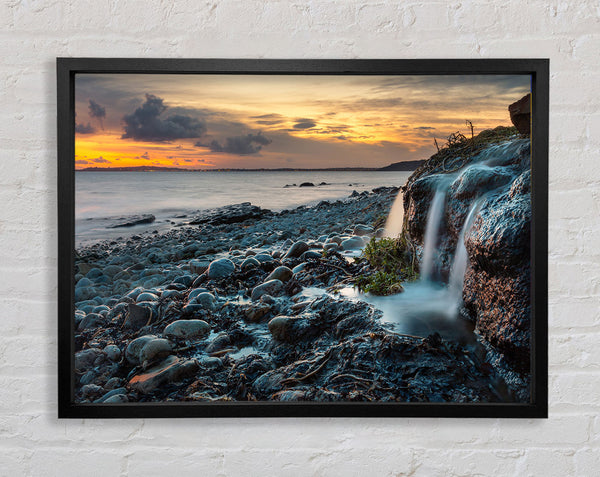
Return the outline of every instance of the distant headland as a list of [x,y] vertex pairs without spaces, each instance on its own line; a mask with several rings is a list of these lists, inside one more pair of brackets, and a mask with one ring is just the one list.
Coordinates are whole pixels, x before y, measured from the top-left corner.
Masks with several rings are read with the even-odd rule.
[[90,172],[169,172],[173,171],[186,172],[212,172],[217,171],[222,172],[227,171],[234,172],[251,171],[249,172],[266,171],[362,171],[412,171],[417,169],[426,160],[415,160],[393,163],[385,167],[377,168],[356,167],[334,168],[259,168],[255,169],[243,168],[196,169],[179,168],[175,167],[151,166],[112,167],[88,167],[81,169],[77,171]]

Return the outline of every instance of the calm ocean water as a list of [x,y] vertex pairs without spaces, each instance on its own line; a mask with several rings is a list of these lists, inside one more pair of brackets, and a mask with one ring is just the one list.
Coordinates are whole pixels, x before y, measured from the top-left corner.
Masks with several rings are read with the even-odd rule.
[[[348,197],[354,189],[359,192],[381,186],[403,186],[411,172],[380,172],[376,171],[346,172],[314,171],[209,172],[76,172],[76,243],[81,244],[110,238],[123,237],[148,230],[162,230],[186,219],[179,215],[194,215],[195,211],[243,202],[247,202],[276,211],[317,203],[322,200],[333,200]],[[122,217],[136,214],[153,214],[157,218],[154,223],[125,228],[108,229],[106,217]],[[311,182],[316,185],[324,182],[328,184],[315,187],[297,187],[304,182]],[[288,184],[297,184],[295,187],[284,187]]]

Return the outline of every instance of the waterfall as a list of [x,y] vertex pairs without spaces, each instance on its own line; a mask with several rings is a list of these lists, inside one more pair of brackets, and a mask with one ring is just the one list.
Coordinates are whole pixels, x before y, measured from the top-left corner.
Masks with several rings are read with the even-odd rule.
[[462,294],[465,274],[468,264],[468,255],[465,244],[465,237],[471,228],[483,199],[477,199],[471,206],[460,233],[457,243],[448,285],[448,290],[450,294],[454,299],[456,303],[456,309],[462,301]]
[[430,208],[428,214],[423,249],[423,256],[421,268],[421,279],[424,281],[430,281],[433,275],[437,244],[439,237],[439,230],[443,215],[446,195],[444,188],[440,187],[436,191]]
[[404,216],[403,195],[401,189],[397,195],[391,209],[386,222],[385,226],[384,237],[397,238],[402,232]]

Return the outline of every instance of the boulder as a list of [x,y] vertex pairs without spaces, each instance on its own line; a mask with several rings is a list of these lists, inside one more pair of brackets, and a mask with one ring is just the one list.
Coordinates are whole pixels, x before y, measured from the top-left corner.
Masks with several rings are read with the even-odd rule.
[[251,295],[251,300],[255,301],[261,298],[264,294],[273,295],[277,295],[283,288],[283,282],[277,279],[273,279],[265,282],[258,286],[253,289]]
[[311,329],[310,321],[307,317],[301,316],[278,316],[269,321],[268,326],[270,332],[275,340],[290,343],[295,343],[313,334],[314,330]]
[[520,133],[525,135],[529,135],[531,130],[531,94],[529,93],[519,100],[508,106],[511,121]]
[[113,221],[106,228],[112,228],[131,227],[136,225],[145,224],[151,223],[155,221],[155,216],[151,214],[145,214],[141,215],[135,215],[110,219]]
[[196,360],[184,360],[174,356],[170,356],[158,365],[149,369],[144,373],[134,376],[129,382],[129,386],[136,391],[143,393],[150,393],[162,387],[167,384],[175,383],[192,376],[199,370],[199,366]]
[[342,240],[341,247],[345,250],[356,250],[361,248],[364,247],[365,243],[363,239],[359,236],[353,236],[343,241]]
[[235,264],[230,260],[225,258],[221,258],[211,262],[207,272],[209,279],[220,279],[228,277],[232,275],[235,271]]
[[293,275],[293,273],[291,269],[285,266],[281,266],[274,269],[268,277],[267,277],[265,281],[268,281],[276,279],[286,283]]
[[230,205],[204,211],[198,216],[192,219],[189,223],[194,225],[199,224],[205,224],[216,225],[237,223],[252,219],[256,220],[272,212],[253,205],[249,202],[243,203]]
[[284,258],[295,258],[299,257],[305,252],[309,249],[309,247],[307,243],[302,241],[298,241],[292,244],[285,255]]
[[193,319],[191,320],[178,320],[170,324],[164,329],[163,334],[168,337],[183,339],[203,338],[210,333],[210,325],[206,322],[202,320]]
[[125,356],[128,362],[134,365],[140,364],[140,354],[143,347],[151,341],[158,338],[154,335],[145,335],[131,341],[128,345],[125,352]]

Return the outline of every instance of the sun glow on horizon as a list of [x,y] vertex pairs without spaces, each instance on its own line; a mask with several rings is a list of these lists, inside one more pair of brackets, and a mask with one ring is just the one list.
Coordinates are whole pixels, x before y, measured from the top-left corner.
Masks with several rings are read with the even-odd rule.
[[472,121],[476,132],[501,125],[511,125],[507,106],[530,91],[529,76],[444,77],[406,76],[290,76],[202,75],[102,75],[88,74],[76,76],[76,168],[151,166],[176,167],[188,169],[254,168],[381,167],[394,162],[423,159],[435,152],[433,137],[442,142],[451,132],[468,130],[464,120]]

